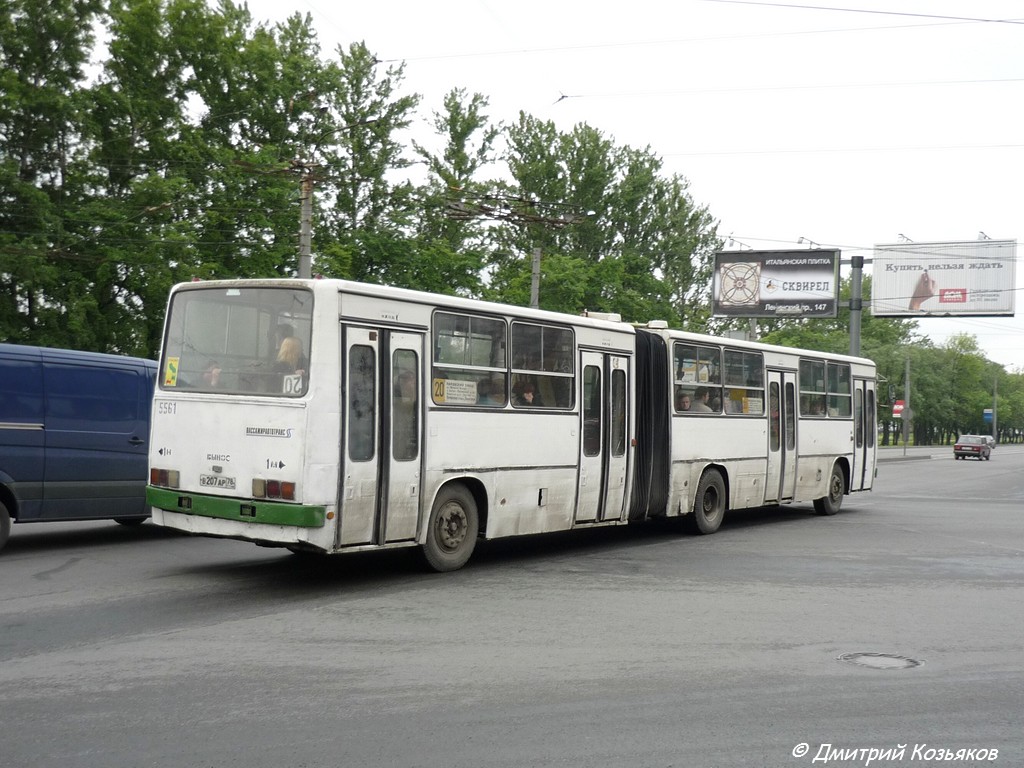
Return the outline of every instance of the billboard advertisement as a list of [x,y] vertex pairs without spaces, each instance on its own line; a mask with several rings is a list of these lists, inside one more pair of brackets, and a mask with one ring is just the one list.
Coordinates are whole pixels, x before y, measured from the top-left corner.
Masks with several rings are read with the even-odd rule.
[[833,317],[837,316],[840,251],[825,249],[805,249],[792,251],[737,251],[716,253],[712,289],[713,315],[736,317],[775,317],[787,315],[805,317]]
[[957,242],[909,242],[874,246],[871,309],[874,316],[1012,316],[1014,312],[1016,240],[977,240]]

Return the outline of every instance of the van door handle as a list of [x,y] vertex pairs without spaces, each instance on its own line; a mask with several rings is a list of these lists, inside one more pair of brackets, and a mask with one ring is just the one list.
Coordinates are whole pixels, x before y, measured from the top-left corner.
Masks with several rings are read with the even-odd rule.
[[144,444],[146,441],[136,436],[132,436],[128,441],[131,445],[136,446]]

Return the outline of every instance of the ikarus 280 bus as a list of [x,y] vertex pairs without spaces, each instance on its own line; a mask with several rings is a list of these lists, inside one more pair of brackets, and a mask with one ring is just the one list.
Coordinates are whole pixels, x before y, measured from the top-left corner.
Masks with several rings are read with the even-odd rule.
[[[874,366],[869,360],[686,334],[655,322],[636,327],[613,316],[576,316],[347,281],[269,279],[184,283],[171,290],[153,416],[148,497],[155,523],[195,534],[240,539],[299,552],[334,553],[418,546],[432,569],[453,570],[468,561],[477,540],[637,522],[652,517],[680,517],[701,534],[715,531],[729,508],[812,501],[821,514],[834,514],[847,494],[870,489],[874,471]],[[708,410],[681,410],[684,395],[701,398]]]

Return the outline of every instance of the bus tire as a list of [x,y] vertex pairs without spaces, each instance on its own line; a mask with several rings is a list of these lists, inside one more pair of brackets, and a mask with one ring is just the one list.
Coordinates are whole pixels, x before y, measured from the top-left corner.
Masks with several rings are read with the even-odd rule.
[[0,551],[7,542],[11,531],[12,519],[4,503],[0,500]]
[[839,512],[845,493],[845,479],[841,469],[837,464],[833,466],[831,476],[828,484],[827,495],[813,502],[815,511],[820,515],[831,516]]
[[442,488],[435,500],[428,523],[422,554],[428,566],[439,573],[456,570],[464,566],[472,554],[475,547],[479,527],[477,506],[474,497],[464,486],[456,484]]
[[727,497],[725,483],[719,471],[715,469],[708,469],[702,476],[697,488],[692,515],[687,518],[688,526],[692,532],[704,535],[716,532],[722,523],[726,511]]

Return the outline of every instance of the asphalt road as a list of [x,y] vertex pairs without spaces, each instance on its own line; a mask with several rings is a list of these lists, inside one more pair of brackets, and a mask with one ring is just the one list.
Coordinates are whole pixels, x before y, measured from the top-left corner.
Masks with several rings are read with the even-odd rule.
[[[874,493],[849,497],[837,517],[816,517],[808,505],[732,514],[713,537],[690,537],[667,525],[603,530],[486,544],[466,569],[446,575],[426,574],[408,553],[357,555],[314,561],[238,542],[187,538],[146,525],[133,529],[106,523],[18,525],[0,559],[0,763],[7,768],[157,766],[415,766],[445,768],[489,766],[863,766],[871,751],[904,749],[901,759],[873,760],[869,765],[1024,765],[1024,447],[1000,446],[990,462],[953,461],[951,449],[920,461],[883,460]],[[927,761],[941,750],[997,750],[996,760]]]

